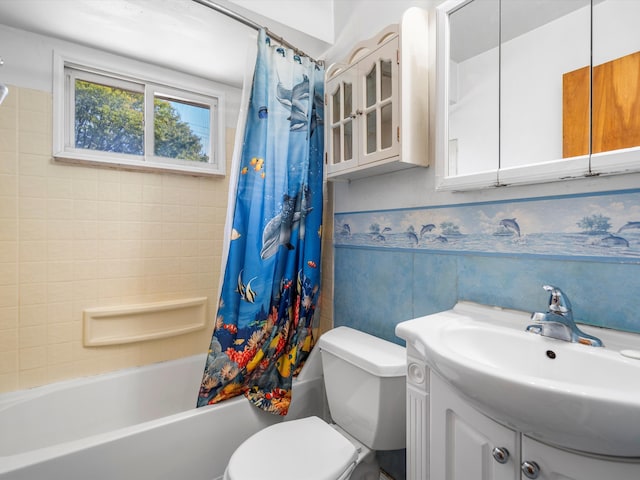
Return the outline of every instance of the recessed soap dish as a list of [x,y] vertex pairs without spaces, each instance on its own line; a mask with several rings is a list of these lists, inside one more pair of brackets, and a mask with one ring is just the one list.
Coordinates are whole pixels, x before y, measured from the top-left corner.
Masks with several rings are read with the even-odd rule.
[[640,351],[638,350],[632,350],[629,349],[625,350],[621,350],[620,353],[622,355],[629,358],[636,359],[640,360]]

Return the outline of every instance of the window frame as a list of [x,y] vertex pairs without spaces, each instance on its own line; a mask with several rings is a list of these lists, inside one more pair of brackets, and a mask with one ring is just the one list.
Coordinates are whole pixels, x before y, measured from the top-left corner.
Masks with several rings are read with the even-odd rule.
[[[224,93],[203,86],[204,80],[168,70],[162,81],[144,74],[148,69],[157,73],[158,68],[125,59],[112,58],[98,63],[84,58],[73,58],[64,53],[54,52],[53,111],[53,160],[61,163],[84,164],[147,171],[163,171],[202,176],[225,176],[225,170]],[[75,148],[75,79],[143,93],[144,97],[144,153],[139,155]],[[209,108],[210,133],[209,138],[209,163],[156,156],[154,148],[154,100],[157,96],[168,100],[202,105]]]

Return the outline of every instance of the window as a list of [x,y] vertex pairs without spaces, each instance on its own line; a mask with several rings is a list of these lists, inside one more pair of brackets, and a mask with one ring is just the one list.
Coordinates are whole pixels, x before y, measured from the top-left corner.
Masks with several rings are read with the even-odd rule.
[[57,62],[57,79],[54,83],[54,134],[54,156],[57,160],[78,163],[106,164],[125,168],[167,170],[195,174],[224,174],[224,160],[223,137],[220,125],[220,104],[222,99],[219,94],[197,92],[136,77],[135,74],[111,73],[106,70],[71,62],[60,57]]

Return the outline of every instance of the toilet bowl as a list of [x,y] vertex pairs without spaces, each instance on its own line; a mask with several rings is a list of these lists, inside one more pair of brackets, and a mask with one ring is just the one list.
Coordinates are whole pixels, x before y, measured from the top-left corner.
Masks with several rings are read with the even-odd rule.
[[338,327],[322,335],[317,345],[321,354],[328,405],[333,423],[329,423],[317,417],[310,417],[279,423],[268,427],[253,435],[240,445],[233,454],[225,471],[224,480],[377,480],[379,475],[374,450],[393,450],[405,448],[405,381],[406,361],[405,348],[348,327]]
[[280,480],[289,478],[293,479],[326,480],[347,479],[355,467],[358,459],[358,451],[350,441],[317,416],[291,421],[285,421],[266,428],[255,434],[242,444],[233,454],[226,469],[224,480],[276,478]]

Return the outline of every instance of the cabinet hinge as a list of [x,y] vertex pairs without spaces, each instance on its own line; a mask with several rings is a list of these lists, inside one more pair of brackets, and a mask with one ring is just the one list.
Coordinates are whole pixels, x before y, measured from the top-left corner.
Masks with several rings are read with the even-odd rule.
[[398,48],[396,51],[396,59],[398,66],[400,63],[400,52]]
[[326,93],[324,95],[324,105],[327,106],[328,104],[328,97]]
[[400,128],[398,125],[397,130],[397,141],[400,142]]
[[325,157],[324,159],[325,165],[328,164],[328,154],[329,153],[325,152],[324,157]]

